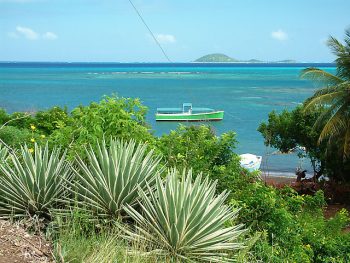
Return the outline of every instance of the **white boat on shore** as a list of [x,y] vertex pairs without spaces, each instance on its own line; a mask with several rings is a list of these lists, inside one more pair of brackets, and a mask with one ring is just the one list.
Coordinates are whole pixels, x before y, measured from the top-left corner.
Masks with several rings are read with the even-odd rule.
[[247,154],[241,154],[240,157],[241,157],[240,164],[243,167],[252,172],[255,171],[259,170],[261,165],[262,160],[262,156],[252,155],[254,154],[245,153]]

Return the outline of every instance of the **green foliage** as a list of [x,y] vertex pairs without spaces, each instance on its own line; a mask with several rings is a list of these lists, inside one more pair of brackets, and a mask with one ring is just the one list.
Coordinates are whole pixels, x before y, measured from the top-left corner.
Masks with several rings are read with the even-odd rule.
[[15,112],[13,113],[8,115],[8,125],[10,125],[19,129],[29,129],[30,127],[30,125],[35,124],[35,118],[32,116],[34,115],[27,112]]
[[4,217],[21,217],[39,215],[37,216],[49,217],[49,210],[57,205],[62,200],[66,193],[66,189],[67,181],[71,180],[71,172],[68,163],[65,162],[65,154],[61,155],[59,150],[55,149],[49,154],[48,144],[43,148],[35,144],[35,149],[33,154],[27,146],[21,147],[20,158],[13,154],[10,157],[13,167],[8,162],[4,163],[0,163],[0,170],[4,175],[0,177],[0,215]]
[[53,107],[45,111],[40,111],[35,114],[35,123],[37,127],[43,134],[48,135],[52,133],[52,132],[56,130],[72,124],[72,121],[68,113],[67,108],[61,109],[63,108],[57,107]]
[[24,142],[29,142],[32,136],[32,134],[30,130],[26,129],[21,129],[16,127],[10,126],[6,126],[1,129],[0,130],[0,139],[4,142],[9,146],[13,148],[20,148],[21,144],[26,143]]
[[0,163],[5,162],[7,160],[8,156],[8,149],[0,143]]
[[176,167],[179,169],[193,169],[194,174],[202,172],[214,180],[218,180],[217,192],[221,192],[226,189],[230,189],[230,185],[232,182],[232,176],[236,173],[242,172],[239,163],[239,156],[233,152],[236,143],[235,134],[234,132],[225,133],[220,136],[216,136],[212,129],[208,126],[203,125],[199,126],[185,126],[181,125],[175,130],[170,132],[170,134],[160,137],[158,143],[158,147],[162,153],[167,163],[168,167]]
[[75,159],[79,169],[74,170],[77,179],[72,188],[73,193],[77,195],[79,204],[92,210],[100,217],[120,217],[124,205],[135,205],[138,195],[138,189],[146,191],[148,186],[154,183],[155,176],[161,172],[157,169],[160,159],[159,157],[154,157],[153,151],[146,153],[146,144],[136,144],[135,141],[126,142],[111,139],[108,148],[104,140],[93,149],[90,145],[90,150],[86,150],[87,160],[85,163],[78,155]]
[[80,106],[74,109],[71,114],[71,119],[64,124],[69,124],[54,131],[50,137],[51,142],[68,148],[71,156],[76,152],[82,156],[85,152],[84,147],[90,144],[94,144],[99,140],[104,137],[108,138],[113,137],[120,139],[128,140],[132,139],[138,142],[148,142],[151,146],[155,140],[145,122],[145,116],[148,109],[140,103],[139,99],[122,98],[114,97],[106,97],[98,103],[93,102],[88,106]]
[[332,36],[328,41],[328,45],[336,56],[337,74],[333,75],[320,69],[314,68],[307,68],[303,70],[301,77],[315,81],[324,85],[324,87],[316,91],[314,95],[307,101],[306,110],[319,107],[320,105],[324,106],[325,110],[323,114],[319,115],[315,123],[315,127],[321,127],[322,130],[319,136],[319,142],[327,141],[329,145],[336,145],[340,154],[345,160],[350,161],[350,104],[349,100],[350,78],[350,29],[347,29],[344,44],[343,44]]
[[289,188],[277,189],[266,185],[262,182],[254,180],[249,176],[243,176],[236,177],[230,201],[233,206],[241,207],[238,220],[245,223],[249,228],[251,233],[262,232],[261,238],[253,245],[250,253],[247,253],[243,262],[255,262],[257,261],[268,262],[345,262],[349,259],[350,243],[349,244],[350,234],[343,233],[342,228],[348,224],[349,220],[348,214],[344,211],[332,219],[326,220],[323,215],[323,208],[325,204],[324,196],[322,191],[318,191],[314,196],[302,195],[298,195],[293,189]]
[[319,176],[326,172],[328,176],[336,180],[348,180],[350,179],[347,175],[350,170],[350,161],[343,161],[336,145],[331,146],[324,142],[319,144],[318,139],[322,129],[317,129],[314,124],[317,121],[318,117],[324,113],[324,108],[315,108],[311,110],[305,111],[305,106],[299,106],[291,111],[285,110],[280,113],[274,111],[270,113],[267,123],[263,121],[259,126],[258,130],[263,136],[265,140],[265,144],[272,146],[278,149],[283,153],[287,153],[297,147],[305,147],[305,153],[310,159],[315,172],[317,172]]
[[10,120],[10,118],[6,111],[2,108],[0,108],[0,123],[1,125],[5,123]]
[[229,193],[224,192],[216,197],[215,191],[216,183],[209,182],[208,178],[202,181],[201,175],[197,176],[196,180],[192,183],[192,172],[184,173],[181,180],[178,177],[176,170],[172,170],[168,175],[165,182],[158,176],[156,178],[156,187],[154,191],[149,184],[147,193],[141,189],[139,193],[141,200],[139,204],[142,211],[142,214],[129,205],[126,206],[125,210],[136,222],[135,231],[130,231],[125,228],[122,228],[126,234],[126,238],[131,241],[140,240],[146,243],[148,246],[153,248],[153,253],[161,255],[165,255],[176,261],[182,261],[193,260],[199,262],[232,262],[229,256],[232,251],[242,248],[244,246],[236,241],[241,232],[242,225],[236,225],[228,227],[224,225],[227,221],[234,219],[238,210],[223,204]]
[[[114,262],[146,263],[161,262],[161,258],[149,255],[141,255],[145,252],[143,249],[143,244],[139,242],[126,244],[123,240],[119,231],[115,226],[108,224],[104,224],[97,218],[83,210],[76,207],[63,215],[55,214],[55,219],[50,225],[47,232],[54,241],[54,249],[53,254],[56,262],[66,262],[79,263],[84,262],[91,263]],[[129,254],[128,251],[131,248],[139,253]]]
[[224,54],[217,53],[215,54],[209,54],[195,60],[195,62],[237,62],[238,60],[232,58]]

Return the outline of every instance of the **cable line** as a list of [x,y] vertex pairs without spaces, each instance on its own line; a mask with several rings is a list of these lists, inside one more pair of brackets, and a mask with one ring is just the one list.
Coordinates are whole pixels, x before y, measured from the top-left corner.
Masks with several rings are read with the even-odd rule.
[[141,20],[145,26],[148,30],[151,35],[156,43],[158,45],[166,59],[171,63],[172,63],[172,62],[169,57],[168,57],[166,53],[151,30],[143,18],[140,13],[137,9],[136,7],[131,0],[128,0]]

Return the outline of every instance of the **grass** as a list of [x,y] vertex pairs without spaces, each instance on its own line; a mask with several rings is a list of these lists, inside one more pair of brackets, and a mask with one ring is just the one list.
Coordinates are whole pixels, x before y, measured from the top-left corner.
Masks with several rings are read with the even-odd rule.
[[51,224],[49,232],[53,239],[54,249],[53,253],[56,262],[62,262],[79,263],[83,262],[90,263],[97,263],[104,262],[108,263],[119,262],[151,263],[156,262],[166,262],[168,261],[154,255],[146,254],[144,245],[140,242],[127,243],[121,236],[120,232],[116,226],[109,222],[103,222],[92,219],[92,217],[86,214],[81,210],[75,209],[67,216],[56,216],[56,220]]

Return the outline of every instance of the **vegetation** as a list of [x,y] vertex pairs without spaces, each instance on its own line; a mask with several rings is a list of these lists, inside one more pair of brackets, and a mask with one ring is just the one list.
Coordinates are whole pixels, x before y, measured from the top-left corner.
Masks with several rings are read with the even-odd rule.
[[309,99],[303,105],[298,107],[291,111],[284,110],[280,113],[275,112],[271,112],[267,123],[263,122],[258,129],[264,137],[266,145],[270,145],[280,150],[281,152],[286,153],[299,148],[305,148],[304,154],[309,157],[314,168],[314,172],[317,178],[324,174],[336,181],[350,181],[350,160],[347,153],[350,142],[347,137],[350,133],[349,118],[350,107],[349,102],[349,89],[350,71],[349,66],[350,48],[349,44],[350,38],[350,32],[348,29],[345,46],[335,39],[331,37],[328,43],[338,57],[337,61],[337,75],[333,75],[320,69],[312,68],[305,69],[302,73],[302,77],[321,82],[327,86],[319,90]]
[[39,216],[49,218],[51,209],[55,207],[59,207],[67,192],[66,187],[67,183],[72,179],[72,173],[69,168],[69,164],[65,160],[65,153],[61,157],[60,150],[54,149],[50,154],[47,143],[43,149],[35,143],[35,149],[29,149],[26,145],[22,147],[19,156],[12,154],[10,156],[11,162],[0,163],[0,169],[3,174],[0,178],[0,216],[5,217],[14,217]]
[[308,68],[303,71],[301,76],[324,84],[326,87],[320,89],[307,101],[305,110],[321,106],[325,108],[324,112],[318,117],[315,123],[315,127],[322,127],[322,130],[319,136],[319,142],[327,140],[330,145],[336,143],[342,147],[338,147],[340,152],[346,160],[350,155],[350,102],[349,98],[350,82],[350,29],[346,30],[345,44],[343,44],[336,39],[332,37],[328,40],[328,45],[336,56],[337,74],[333,75],[323,70],[316,68]]
[[138,197],[138,191],[145,191],[155,183],[155,177],[162,171],[157,168],[160,158],[155,158],[152,151],[146,154],[146,146],[141,144],[137,145],[134,141],[126,142],[111,139],[108,148],[104,140],[93,149],[92,146],[86,151],[87,161],[85,162],[77,155],[76,162],[78,168],[74,170],[76,179],[72,188],[73,193],[77,196],[79,204],[83,207],[87,207],[100,217],[121,217],[121,213],[125,205],[134,206]]
[[[215,53],[213,54],[209,54],[201,57],[194,61],[194,62],[198,62],[211,63],[209,62],[218,63],[225,63],[229,62],[234,63],[234,62],[253,63],[267,63],[266,61],[262,61],[257,59],[243,60],[238,60],[230,57],[224,54],[219,53]],[[273,62],[268,62],[271,63],[295,63],[298,61],[288,59],[286,60],[277,61]]]
[[[267,185],[259,179],[258,174],[252,174],[240,167],[238,154],[233,153],[236,145],[235,134],[231,132],[218,136],[207,126],[181,126],[176,130],[159,138],[154,137],[145,123],[143,106],[131,106],[139,103],[138,100],[108,97],[97,103],[79,107],[70,112],[56,107],[34,115],[0,113],[4,123],[15,118],[0,130],[0,138],[6,143],[11,141],[5,136],[1,137],[1,131],[6,127],[11,127],[31,135],[22,141],[28,145],[13,144],[5,163],[0,164],[0,193],[2,213],[5,217],[10,215],[21,218],[35,215],[47,222],[46,235],[53,240],[56,261],[75,262],[179,262],[189,260],[198,262],[209,261],[224,262],[236,260],[242,262],[349,262],[350,234],[342,230],[350,223],[347,210],[342,210],[332,218],[326,219],[323,214],[325,199],[322,191],[318,191],[314,196],[302,196],[290,188],[277,189]],[[328,170],[331,165],[323,155],[328,143],[316,144],[320,130],[314,129],[312,121],[317,119],[322,108],[306,111],[300,106],[293,112],[284,112],[282,117],[274,113],[264,128],[271,141],[285,151],[297,145],[304,145],[310,158]],[[174,166],[179,170],[193,170],[193,175],[175,173]],[[67,152],[68,159],[58,151],[57,146]],[[163,173],[163,166],[171,172]],[[243,223],[246,232],[240,231]]]
[[230,262],[228,252],[242,248],[242,244],[237,243],[236,239],[242,232],[242,225],[224,227],[224,223],[234,219],[238,209],[234,210],[230,207],[224,204],[229,193],[224,192],[215,197],[215,188],[216,182],[212,183],[206,178],[203,182],[200,174],[192,184],[192,172],[183,173],[181,180],[175,169],[168,174],[165,184],[159,176],[156,177],[156,187],[154,191],[148,185],[148,193],[141,190],[140,193],[141,199],[140,203],[141,211],[140,213],[129,205],[125,208],[127,212],[136,222],[135,232],[125,230],[127,238],[133,241],[141,240],[148,246],[152,248],[153,253],[167,256],[170,259],[175,259],[176,261],[193,260],[200,262]]
[[238,62],[238,60],[232,58],[224,54],[216,53],[214,54],[212,54],[206,55],[202,57],[195,60],[195,62]]

